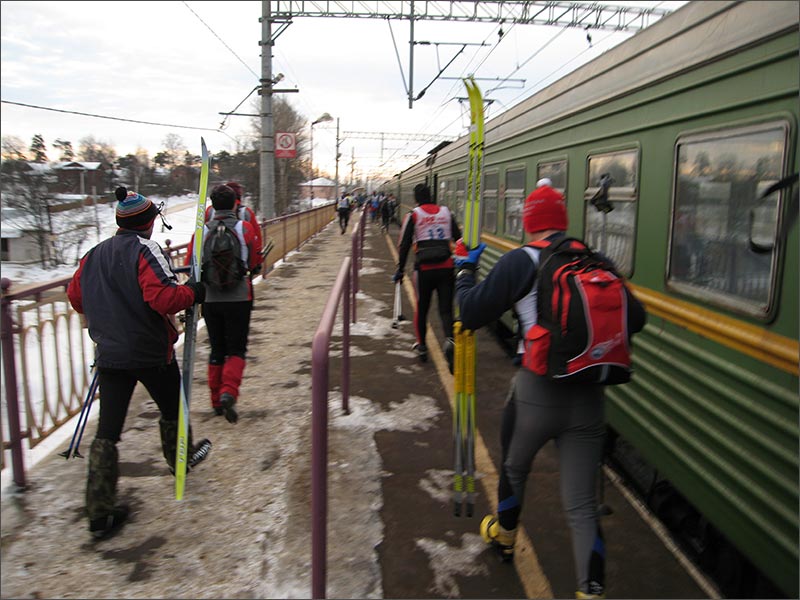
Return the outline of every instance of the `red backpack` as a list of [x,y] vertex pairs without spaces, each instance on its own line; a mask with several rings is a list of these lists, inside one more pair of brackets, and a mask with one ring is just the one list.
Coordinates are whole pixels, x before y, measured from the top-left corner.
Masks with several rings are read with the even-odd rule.
[[551,243],[544,240],[531,243],[530,247],[540,249],[537,279],[537,324],[531,327],[526,334],[523,366],[540,375],[559,381],[611,384],[625,383],[631,379],[631,361],[627,321],[628,315],[628,301],[624,282],[610,263],[587,247],[582,241],[572,238],[564,238]]

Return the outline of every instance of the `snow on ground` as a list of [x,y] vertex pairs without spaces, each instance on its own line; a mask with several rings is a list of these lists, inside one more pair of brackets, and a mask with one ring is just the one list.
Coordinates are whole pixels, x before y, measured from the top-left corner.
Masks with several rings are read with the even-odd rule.
[[[194,221],[197,197],[193,195],[163,197],[153,196],[149,198],[157,205],[164,201],[163,211],[167,222],[172,227],[171,231],[162,226],[161,219],[157,218],[152,238],[164,247],[166,240],[170,240],[172,245],[178,245],[189,242],[194,229]],[[3,262],[0,269],[2,277],[9,278],[15,284],[22,284],[53,280],[70,276],[74,273],[77,265],[72,263],[51,268],[44,268],[38,264],[22,264]],[[115,217],[116,202],[98,207],[98,219],[100,223],[100,238],[93,229],[89,237],[89,244],[85,246],[85,252],[101,241],[113,235],[117,228]],[[94,207],[85,207],[84,211],[94,211]],[[60,214],[55,212],[54,218]]]

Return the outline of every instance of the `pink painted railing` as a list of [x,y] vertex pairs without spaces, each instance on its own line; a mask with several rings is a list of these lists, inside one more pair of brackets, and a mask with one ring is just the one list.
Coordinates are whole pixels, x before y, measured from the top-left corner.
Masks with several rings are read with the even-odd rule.
[[[63,277],[50,282],[16,286],[8,279],[2,278],[0,346],[2,352],[3,396],[7,417],[0,425],[0,441],[2,445],[0,464],[4,469],[9,462],[6,455],[10,452],[14,483],[19,490],[26,487],[23,440],[31,450],[78,413],[87,394],[91,379],[89,373],[93,358],[93,345],[84,329],[81,317],[69,304],[65,291],[71,277]],[[333,205],[328,204],[317,208],[260,222],[263,240],[270,239],[274,245],[265,262],[264,273],[323,229],[334,217]],[[167,244],[166,251],[174,265],[183,265],[188,243],[175,246]]]
[[324,310],[312,343],[312,499],[311,507],[312,521],[312,598],[321,599],[326,597],[327,519],[328,420],[329,368],[330,341],[340,301],[342,299],[342,370],[341,375],[342,409],[345,414],[349,414],[350,368],[349,344],[350,321],[356,323],[356,294],[358,290],[358,272],[363,259],[364,234],[367,210],[364,210],[352,237],[351,256],[344,258]]

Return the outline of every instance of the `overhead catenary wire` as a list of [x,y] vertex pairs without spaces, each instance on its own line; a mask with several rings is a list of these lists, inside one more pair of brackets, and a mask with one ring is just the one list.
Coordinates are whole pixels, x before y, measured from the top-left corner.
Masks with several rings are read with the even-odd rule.
[[202,127],[153,122],[105,115],[101,115],[77,111],[47,107],[30,104],[4,100],[0,100],[1,103],[36,109],[63,113],[96,118],[113,120],[133,123],[157,126],[205,131],[222,132],[218,129]]
[[237,60],[241,63],[260,81],[260,77],[244,60],[240,58],[214,30],[191,8],[188,3],[184,0],[183,3],[190,12],[195,15],[200,22],[214,35]]

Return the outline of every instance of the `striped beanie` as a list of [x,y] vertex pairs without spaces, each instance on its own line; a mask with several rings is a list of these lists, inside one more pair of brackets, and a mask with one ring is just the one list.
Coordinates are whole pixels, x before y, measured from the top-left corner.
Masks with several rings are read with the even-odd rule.
[[155,205],[147,198],[133,191],[129,191],[124,187],[118,187],[115,191],[115,196],[119,202],[116,209],[116,221],[119,227],[126,229],[140,231],[147,230],[152,224],[159,212]]

